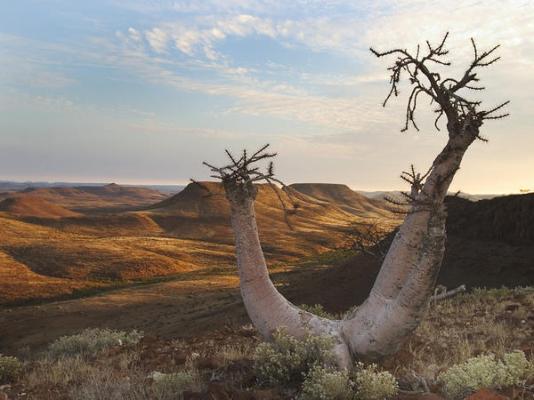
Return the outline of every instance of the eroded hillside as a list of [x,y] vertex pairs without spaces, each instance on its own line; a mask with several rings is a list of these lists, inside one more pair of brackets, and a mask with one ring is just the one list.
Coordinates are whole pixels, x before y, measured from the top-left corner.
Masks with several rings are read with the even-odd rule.
[[[101,289],[165,278],[174,278],[185,272],[233,264],[233,234],[230,226],[229,207],[221,185],[211,182],[192,184],[176,195],[147,205],[148,200],[164,197],[149,190],[108,185],[103,187],[38,189],[19,192],[0,203],[0,303],[15,303],[85,294]],[[354,221],[364,221],[371,218],[367,212],[347,212],[342,203],[320,199],[295,191],[290,195],[279,188],[259,184],[256,205],[257,219],[264,249],[270,263],[289,261],[335,249],[342,243],[347,225]],[[397,221],[383,217],[379,220],[388,225]],[[145,206],[130,210],[137,201],[144,202]]]

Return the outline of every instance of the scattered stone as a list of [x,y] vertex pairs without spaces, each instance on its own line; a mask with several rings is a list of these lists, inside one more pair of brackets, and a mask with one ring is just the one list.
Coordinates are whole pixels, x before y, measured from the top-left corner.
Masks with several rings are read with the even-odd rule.
[[512,304],[510,304],[505,307],[505,311],[508,312],[513,312],[519,309],[520,305],[521,304],[514,303]]

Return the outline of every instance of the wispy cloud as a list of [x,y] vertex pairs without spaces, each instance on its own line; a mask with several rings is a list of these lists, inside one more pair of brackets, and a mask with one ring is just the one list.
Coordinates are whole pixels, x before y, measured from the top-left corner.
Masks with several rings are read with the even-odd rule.
[[[96,109],[109,116],[115,112],[120,120],[120,129],[171,136],[198,137],[218,136],[252,143],[270,133],[289,155],[301,152],[303,158],[335,156],[348,160],[360,153],[364,159],[384,151],[392,168],[396,168],[411,145],[427,148],[440,145],[441,136],[397,135],[403,116],[404,99],[393,101],[386,111],[379,106],[387,89],[387,61],[374,58],[368,51],[369,45],[385,50],[393,45],[412,49],[426,39],[437,41],[447,31],[451,31],[449,46],[454,64],[449,73],[457,73],[471,60],[470,36],[477,38],[482,48],[501,42],[499,65],[480,73],[489,90],[482,97],[491,104],[511,98],[512,119],[507,123],[508,140],[521,144],[521,150],[533,145],[526,135],[534,99],[526,88],[534,86],[534,6],[531,1],[513,0],[479,2],[474,0],[455,2],[440,0],[429,2],[417,0],[358,2],[346,0],[298,0],[291,2],[264,0],[191,1],[187,0],[108,0],[117,15],[87,15],[100,29],[73,39],[0,34],[0,82],[7,87],[26,88],[33,101],[40,101],[44,107],[77,108],[77,104],[104,101],[94,96],[94,82],[121,91],[128,87],[160,88],[162,93],[174,92],[177,104],[195,99],[203,116],[194,129],[163,116],[150,99],[122,97],[123,106],[111,111],[107,105]],[[503,158],[494,148],[506,146],[506,140],[499,136],[500,122],[485,127],[498,146],[487,148],[492,159]],[[422,127],[432,128],[421,106]],[[255,124],[261,127],[248,136],[242,133]],[[425,155],[409,154],[417,161],[428,162]],[[221,120],[227,125],[213,129]]]

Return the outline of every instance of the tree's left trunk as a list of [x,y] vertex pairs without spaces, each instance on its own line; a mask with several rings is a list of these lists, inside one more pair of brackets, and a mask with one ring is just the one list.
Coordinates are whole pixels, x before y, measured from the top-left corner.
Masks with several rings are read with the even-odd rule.
[[231,204],[231,222],[235,234],[237,262],[240,279],[240,288],[245,307],[252,322],[262,336],[269,339],[275,330],[283,327],[288,334],[297,337],[302,337],[307,334],[324,335],[331,336],[335,342],[333,351],[336,356],[338,367],[343,368],[349,368],[351,364],[351,356],[347,345],[341,337],[340,321],[333,321],[318,317],[295,306],[285,299],[277,290],[270,279],[263,252],[261,248],[257,229],[253,199],[235,193],[227,193]]

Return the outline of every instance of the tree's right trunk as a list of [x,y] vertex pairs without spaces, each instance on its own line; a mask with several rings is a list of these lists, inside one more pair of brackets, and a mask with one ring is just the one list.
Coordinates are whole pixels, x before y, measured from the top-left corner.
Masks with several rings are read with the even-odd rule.
[[388,252],[368,298],[358,310],[353,319],[345,322],[344,334],[348,338],[352,352],[365,358],[378,358],[394,353],[409,335],[419,324],[424,315],[435,285],[445,250],[445,225],[446,215],[443,209],[443,202],[453,178],[459,168],[463,155],[475,138],[474,134],[451,134],[446,146],[434,161],[432,170],[417,198],[418,202],[413,207],[397,233]]

